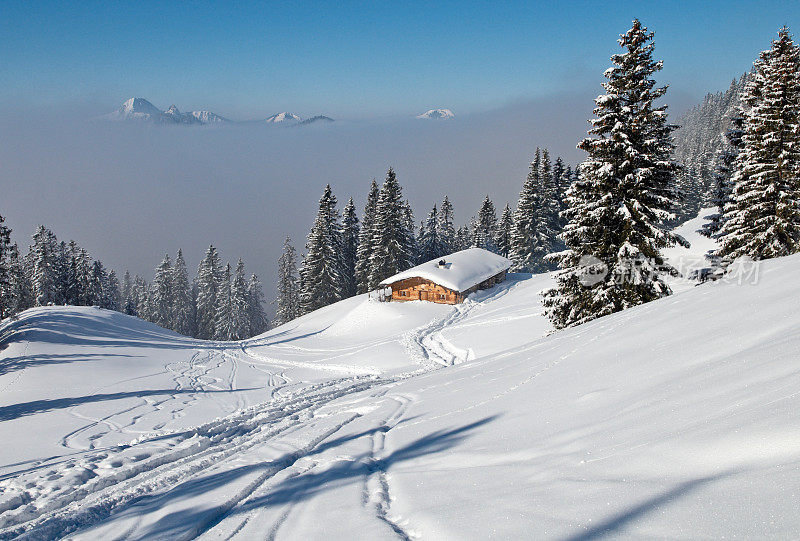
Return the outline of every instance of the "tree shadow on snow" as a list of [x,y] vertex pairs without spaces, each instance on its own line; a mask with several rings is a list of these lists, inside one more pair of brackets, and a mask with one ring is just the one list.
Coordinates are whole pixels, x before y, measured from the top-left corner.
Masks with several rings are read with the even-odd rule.
[[95,394],[86,396],[39,400],[0,407],[0,421],[7,421],[30,415],[58,409],[62,409],[84,404],[130,398],[141,398],[149,396],[164,395],[223,393],[240,392],[254,390],[255,388],[230,390],[172,389],[141,390],[115,393]]
[[620,530],[633,521],[653,511],[682,497],[688,493],[702,486],[730,475],[734,472],[724,472],[714,475],[690,480],[679,484],[671,489],[646,500],[606,519],[600,523],[582,532],[566,538],[564,541],[588,541],[602,538],[611,535],[618,535],[622,533]]
[[[495,420],[499,416],[490,416],[469,424],[454,428],[432,432],[392,452],[383,458],[377,459],[367,452],[350,460],[343,459],[331,467],[320,471],[310,471],[291,476],[277,484],[267,495],[253,499],[231,511],[223,508],[185,510],[164,516],[143,534],[162,537],[185,534],[187,526],[191,525],[192,536],[196,536],[211,528],[231,513],[240,514],[256,509],[296,503],[356,481],[361,482],[369,475],[379,472],[385,472],[397,464],[427,455],[443,452],[454,447],[469,437],[471,431]],[[335,439],[316,447],[306,454],[290,453],[279,459],[268,463],[244,465],[234,469],[187,481],[149,501],[141,501],[133,508],[128,508],[123,514],[138,514],[147,509],[160,507],[168,500],[174,500],[201,494],[258,470],[265,472],[276,469],[282,470],[289,467],[301,458],[334,448],[347,442],[379,432],[388,432],[387,427],[380,427],[349,436]]]
[[68,364],[74,362],[112,357],[122,357],[131,358],[142,357],[138,355],[103,353],[78,353],[74,354],[47,354],[29,355],[13,357],[6,359],[0,359],[0,376],[10,372],[40,366],[55,364]]

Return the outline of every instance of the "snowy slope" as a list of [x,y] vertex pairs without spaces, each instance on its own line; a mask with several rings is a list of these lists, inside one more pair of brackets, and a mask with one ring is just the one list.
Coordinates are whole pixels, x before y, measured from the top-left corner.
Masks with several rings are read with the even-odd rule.
[[723,281],[684,288],[677,295],[555,334],[542,316],[539,291],[552,285],[549,276],[510,275],[509,280],[454,307],[420,303],[378,303],[359,296],[320,310],[245,343],[206,343],[183,338],[133,318],[89,308],[34,309],[2,327],[0,435],[15,445],[0,447],[0,536],[59,537],[71,532],[76,538],[327,539],[483,539],[490,538],[587,539],[610,535],[641,538],[797,538],[800,534],[800,424],[800,302],[800,255],[762,263],[756,284]]

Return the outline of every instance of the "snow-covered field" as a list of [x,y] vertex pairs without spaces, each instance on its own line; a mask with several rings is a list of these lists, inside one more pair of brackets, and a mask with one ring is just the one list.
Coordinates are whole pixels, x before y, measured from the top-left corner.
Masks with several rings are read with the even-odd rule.
[[[91,308],[39,308],[0,328],[0,438],[0,538],[249,539],[485,539],[489,538],[588,539],[607,535],[642,538],[799,538],[800,532],[800,363],[800,255],[761,263],[756,282],[673,283],[677,295],[555,334],[541,313],[539,292],[553,283],[548,276],[519,275],[454,307],[419,303],[376,303],[361,297],[345,300],[244,343],[210,343],[183,338],[135,318]],[[669,259],[706,250],[702,243]]]

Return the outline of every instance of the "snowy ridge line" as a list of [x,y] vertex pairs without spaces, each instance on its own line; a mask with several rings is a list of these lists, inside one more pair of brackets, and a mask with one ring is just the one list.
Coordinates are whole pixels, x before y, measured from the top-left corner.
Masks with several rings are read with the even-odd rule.
[[[117,470],[110,475],[95,477],[80,486],[70,487],[69,492],[47,501],[41,508],[33,502],[13,512],[0,514],[0,539],[9,539],[19,536],[54,537],[93,525],[129,504],[159,490],[166,489],[242,451],[264,443],[298,424],[297,415],[313,416],[313,412],[334,399],[392,381],[372,378],[355,377],[318,384],[280,399],[278,404],[273,401],[174,435],[178,440],[178,446],[153,457]],[[119,450],[124,451],[148,440],[141,438],[127,446],[119,446]],[[160,434],[154,437],[165,440],[169,435]]]

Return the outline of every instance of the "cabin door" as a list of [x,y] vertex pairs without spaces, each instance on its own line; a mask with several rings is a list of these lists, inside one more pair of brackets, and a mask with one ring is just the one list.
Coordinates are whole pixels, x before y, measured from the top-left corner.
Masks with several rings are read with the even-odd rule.
[[429,293],[426,291],[422,290],[421,292],[420,290],[419,296],[420,300],[428,301],[429,299]]

